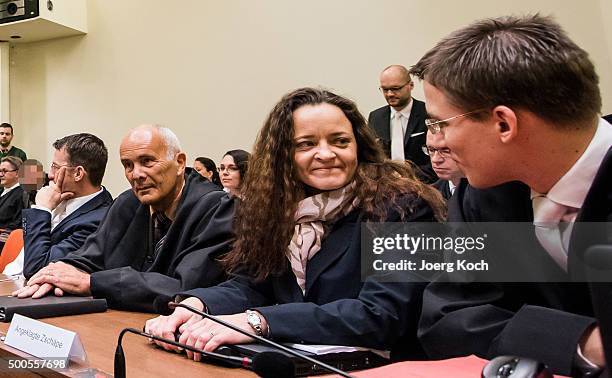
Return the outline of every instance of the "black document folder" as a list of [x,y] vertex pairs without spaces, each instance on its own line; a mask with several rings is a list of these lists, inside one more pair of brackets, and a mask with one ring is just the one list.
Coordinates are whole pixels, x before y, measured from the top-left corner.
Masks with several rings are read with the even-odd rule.
[[91,297],[65,296],[59,297],[52,295],[37,299],[27,298],[21,299],[10,296],[0,296],[0,322],[8,322],[12,320],[14,314],[18,314],[35,319],[42,318],[59,316],[74,315],[97,312],[104,312],[107,308],[107,304],[105,299],[95,299]]

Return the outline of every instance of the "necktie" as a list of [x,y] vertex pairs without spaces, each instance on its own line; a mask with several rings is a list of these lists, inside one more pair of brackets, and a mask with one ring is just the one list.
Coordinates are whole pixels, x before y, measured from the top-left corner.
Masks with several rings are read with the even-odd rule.
[[391,159],[394,160],[405,161],[404,152],[404,136],[402,124],[402,113],[396,112],[392,120],[391,151]]
[[[541,244],[560,267],[567,271],[567,249],[572,228],[572,223],[576,215],[576,209],[560,204],[544,196],[533,197],[534,223],[536,236]],[[560,221],[571,222],[561,225]]]
[[172,222],[163,212],[156,212],[153,214],[154,224],[154,254],[156,257],[163,246],[167,232]]

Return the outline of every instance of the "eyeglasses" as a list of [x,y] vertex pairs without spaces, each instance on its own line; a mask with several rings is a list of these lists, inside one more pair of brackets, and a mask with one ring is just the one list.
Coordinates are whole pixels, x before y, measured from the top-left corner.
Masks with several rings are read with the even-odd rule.
[[379,89],[384,95],[387,92],[397,93],[404,87],[412,83],[412,81],[409,81],[404,84],[400,86],[390,87],[386,88],[381,86]]
[[448,118],[442,120],[430,119],[425,119],[425,124],[428,129],[432,134],[436,134],[441,132],[442,128],[449,126],[445,124],[452,120],[460,118],[487,110],[489,108],[483,108],[464,113]]
[[434,148],[427,146],[422,146],[422,152],[426,155],[432,157],[433,157],[436,152],[443,158],[449,158],[450,156],[450,152],[451,152],[449,148],[439,148],[441,149]]
[[8,172],[14,172],[18,171],[18,169],[10,170],[6,170],[0,169],[0,174],[4,175]]
[[51,166],[51,171],[57,171],[61,168],[63,167],[70,168],[75,167],[67,164],[63,165],[58,165],[54,163],[52,163]]
[[226,166],[222,165],[218,167],[218,171],[221,172],[225,171],[226,170],[231,173],[238,172],[239,170],[239,168],[237,166],[233,165]]

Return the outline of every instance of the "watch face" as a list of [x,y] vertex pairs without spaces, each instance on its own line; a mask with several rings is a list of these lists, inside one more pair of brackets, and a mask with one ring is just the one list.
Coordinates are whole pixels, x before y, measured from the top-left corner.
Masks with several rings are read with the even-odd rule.
[[247,315],[247,321],[252,325],[257,326],[261,325],[261,320],[259,316],[256,313],[250,312]]

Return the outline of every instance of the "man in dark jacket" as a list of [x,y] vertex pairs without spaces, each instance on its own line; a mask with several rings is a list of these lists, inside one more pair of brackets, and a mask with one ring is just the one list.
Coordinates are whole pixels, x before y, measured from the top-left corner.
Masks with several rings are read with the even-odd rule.
[[132,189],[121,194],[114,202],[96,233],[89,238],[80,250],[42,269],[29,280],[27,286],[13,294],[20,296],[38,298],[54,289],[56,295],[67,293],[106,298],[110,307],[138,311],[155,311],[154,300],[158,295],[169,295],[185,289],[215,285],[226,279],[223,270],[216,259],[228,250],[232,236],[233,204],[222,191],[198,174],[185,175],[186,154],[182,152],[177,138],[169,129],[157,126],[145,125],[130,131],[120,145],[121,161]]
[[24,276],[29,278],[49,263],[81,248],[88,236],[95,232],[112,202],[111,194],[101,185],[108,158],[107,150],[102,140],[92,134],[81,133],[64,137],[53,143],[55,149],[49,175],[50,184],[38,190],[33,208],[23,210],[24,245],[22,265]]

